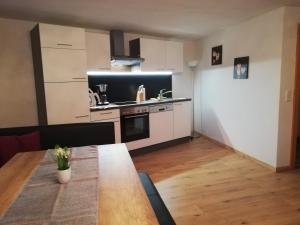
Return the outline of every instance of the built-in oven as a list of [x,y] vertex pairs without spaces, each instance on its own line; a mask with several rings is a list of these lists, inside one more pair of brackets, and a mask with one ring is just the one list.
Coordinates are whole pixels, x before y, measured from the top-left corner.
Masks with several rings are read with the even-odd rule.
[[150,137],[149,124],[149,107],[147,106],[141,106],[137,107],[133,107],[125,108],[120,110],[121,116],[121,137],[122,143],[125,143],[142,139],[145,139]]

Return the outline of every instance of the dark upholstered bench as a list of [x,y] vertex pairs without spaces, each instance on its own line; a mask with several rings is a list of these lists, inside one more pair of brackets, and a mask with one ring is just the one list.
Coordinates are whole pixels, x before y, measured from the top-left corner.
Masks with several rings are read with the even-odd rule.
[[160,225],[176,225],[176,224],[170,213],[165,205],[158,192],[151,179],[147,173],[143,172],[139,172],[138,174],[146,192],[152,206]]
[[4,128],[0,129],[0,139],[5,137],[7,139],[13,136],[20,136],[35,133],[39,133],[34,137],[38,136],[38,147],[28,149],[19,149],[19,151],[16,151],[16,146],[13,153],[11,149],[10,151],[9,141],[6,141],[4,145],[0,145],[0,167],[12,157],[15,153],[26,150],[41,150],[52,149],[57,144],[62,145],[60,146],[75,147],[93,145],[111,144],[115,143],[114,128],[114,122],[96,122],[94,123],[66,124],[62,125],[37,126],[27,127],[8,128]]

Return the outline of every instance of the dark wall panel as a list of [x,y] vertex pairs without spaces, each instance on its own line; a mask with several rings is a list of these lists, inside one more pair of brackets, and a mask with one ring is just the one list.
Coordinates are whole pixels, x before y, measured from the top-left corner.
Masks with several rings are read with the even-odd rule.
[[[172,90],[172,75],[100,75],[98,76],[89,76],[89,86],[95,93],[97,89],[96,84],[108,84],[107,95],[109,102],[132,101],[136,101],[136,94],[139,86],[143,84],[146,89],[146,99],[149,99],[153,97],[157,97],[159,90],[163,89]],[[171,93],[170,95],[166,95],[166,97],[172,97]]]

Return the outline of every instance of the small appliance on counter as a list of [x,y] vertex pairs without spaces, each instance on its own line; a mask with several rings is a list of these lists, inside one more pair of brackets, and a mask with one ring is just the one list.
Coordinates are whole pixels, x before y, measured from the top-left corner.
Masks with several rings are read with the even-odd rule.
[[107,105],[110,103],[107,100],[107,94],[106,96],[107,86],[109,85],[105,84],[104,84],[95,85],[98,87],[98,92],[100,99],[99,105]]
[[100,103],[100,99],[98,94],[93,92],[89,87],[89,97],[90,107],[93,107]]

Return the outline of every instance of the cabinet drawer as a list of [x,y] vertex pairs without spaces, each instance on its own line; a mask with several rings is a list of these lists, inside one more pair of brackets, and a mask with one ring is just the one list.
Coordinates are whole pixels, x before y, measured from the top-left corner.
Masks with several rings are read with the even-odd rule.
[[115,109],[113,110],[105,110],[93,112],[91,112],[91,121],[97,121],[109,119],[118,118],[120,117],[120,113],[119,109]]
[[44,82],[58,82],[79,81],[87,81],[86,68],[86,50],[77,50],[61,49],[45,48],[41,48],[42,55],[42,59],[44,78]]
[[39,24],[41,47],[61,48],[74,49],[86,49],[85,42],[85,30],[82,28],[55,25],[47,24]]

